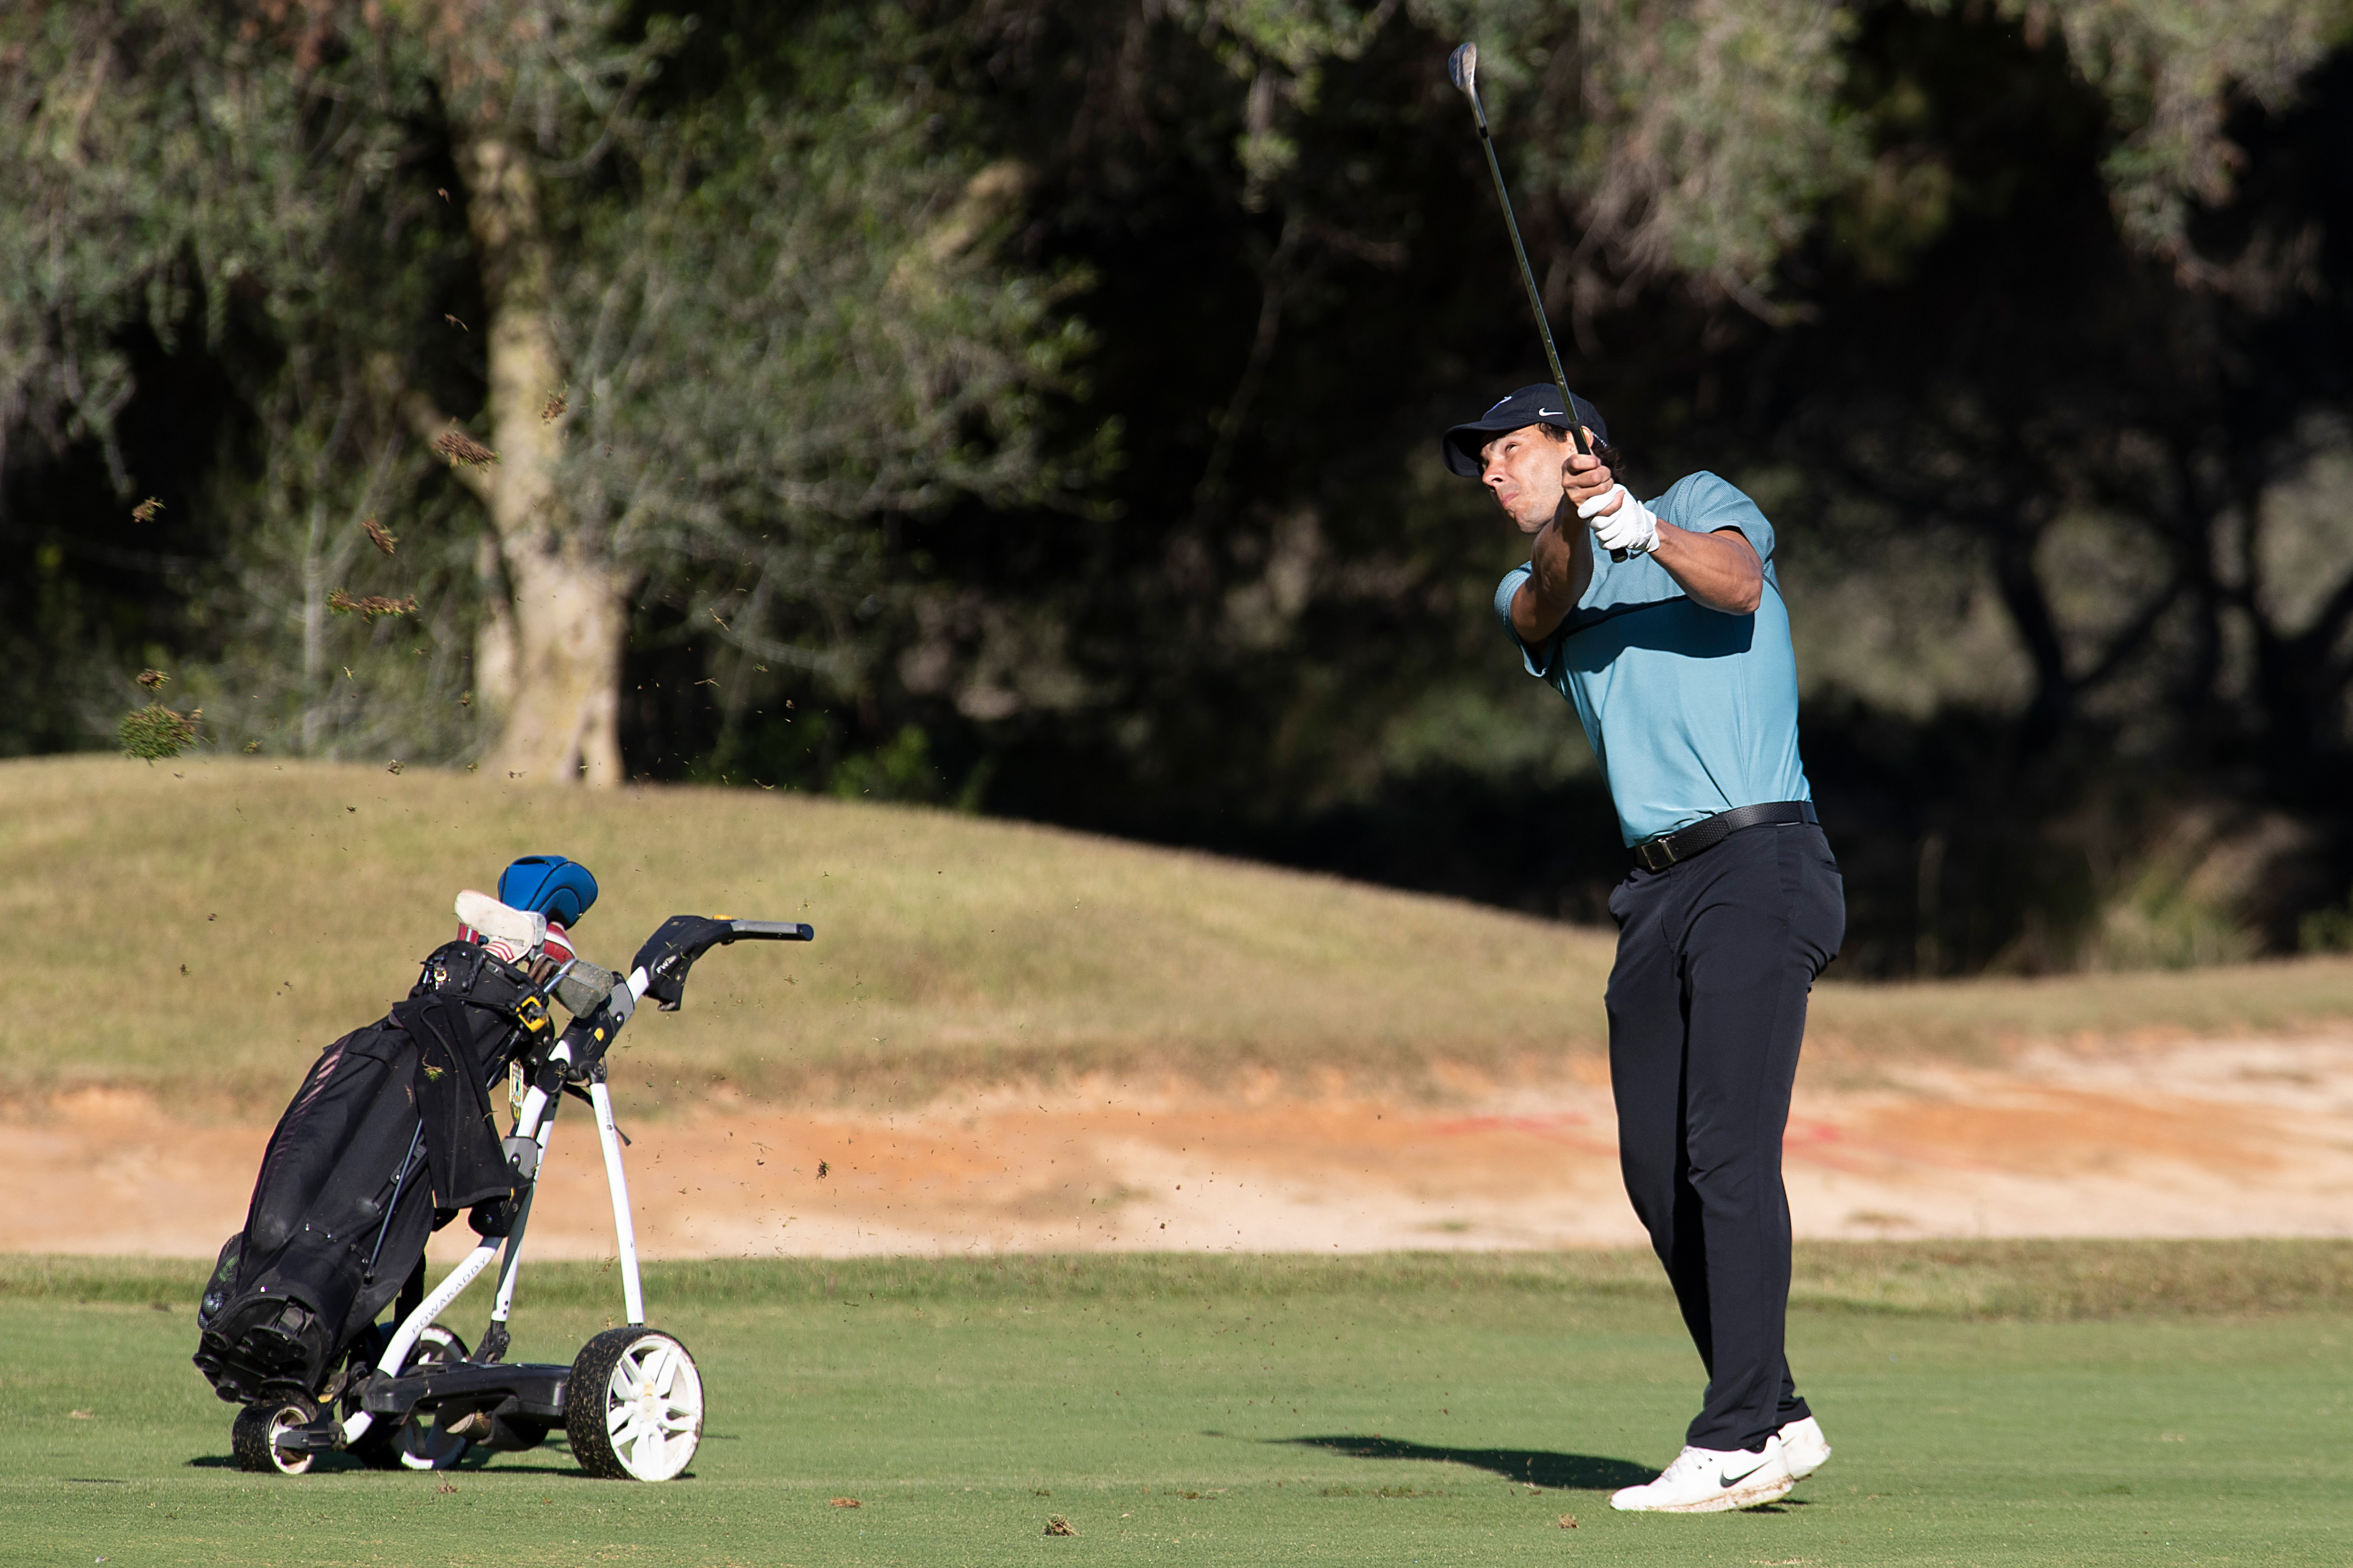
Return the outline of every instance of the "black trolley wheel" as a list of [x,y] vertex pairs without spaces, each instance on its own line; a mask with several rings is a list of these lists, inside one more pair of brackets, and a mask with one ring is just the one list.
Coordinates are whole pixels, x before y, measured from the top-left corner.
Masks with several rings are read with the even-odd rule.
[[664,1481],[683,1473],[699,1446],[703,1418],[703,1385],[690,1352],[673,1335],[638,1325],[610,1330],[594,1338],[578,1352],[568,1382],[565,1426],[574,1458],[589,1475],[602,1479]]
[[[392,1421],[380,1417],[371,1423],[370,1430],[351,1446],[350,1451],[370,1468],[389,1470],[404,1468],[405,1428],[408,1421],[421,1419],[414,1415],[403,1421]],[[425,1327],[399,1370],[404,1373],[428,1365],[466,1361],[470,1352],[462,1337],[437,1321]],[[357,1409],[356,1400],[350,1402],[352,1410]]]
[[245,1407],[235,1417],[232,1428],[232,1454],[237,1468],[245,1472],[297,1476],[306,1473],[312,1466],[314,1455],[309,1448],[290,1450],[280,1447],[278,1440],[287,1429],[305,1426],[319,1417],[320,1407],[306,1397],[296,1395],[269,1400]]

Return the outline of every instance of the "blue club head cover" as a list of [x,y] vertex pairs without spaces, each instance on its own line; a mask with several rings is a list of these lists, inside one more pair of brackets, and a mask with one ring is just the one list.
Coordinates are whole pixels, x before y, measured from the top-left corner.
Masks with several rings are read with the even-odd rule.
[[544,914],[550,921],[570,929],[594,904],[599,892],[596,879],[585,866],[559,855],[526,856],[512,862],[499,878],[498,893],[500,900],[514,909]]

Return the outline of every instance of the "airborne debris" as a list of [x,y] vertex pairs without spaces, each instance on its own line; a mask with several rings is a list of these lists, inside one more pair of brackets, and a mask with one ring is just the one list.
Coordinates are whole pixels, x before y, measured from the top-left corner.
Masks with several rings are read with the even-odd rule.
[[829,1507],[853,1509],[863,1507],[860,1500],[851,1497],[835,1497],[829,1500]]
[[461,463],[479,468],[499,461],[497,454],[490,448],[474,440],[463,432],[453,427],[435,439],[433,448],[454,465]]
[[330,592],[327,603],[328,608],[337,614],[358,614],[369,621],[379,616],[416,614],[418,607],[417,599],[413,595],[398,600],[381,595],[369,595],[355,599],[340,588]]
[[158,691],[171,678],[164,672],[153,668],[146,668],[136,679],[136,682],[142,689],[152,693]]
[[152,522],[159,512],[164,509],[164,504],[157,498],[150,496],[132,509],[131,515],[133,520],[142,524]]
[[1077,1532],[1062,1515],[1055,1514],[1049,1517],[1043,1533],[1049,1536],[1074,1536]]
[[376,517],[370,516],[363,520],[362,526],[375,547],[386,556],[391,557],[396,552],[397,538]]
[[470,331],[463,321],[453,314],[445,313],[445,321],[456,327],[461,331]]
[[386,771],[393,774],[399,774],[403,770],[403,764],[397,758],[389,762]]
[[244,749],[248,754],[254,754],[259,752],[261,743],[259,740],[248,742]]
[[821,1180],[825,1179],[829,1172],[829,1164],[826,1162],[821,1160],[817,1172],[817,1179]]
[[1565,1514],[1558,1517],[1558,1528],[1572,1530],[1577,1528],[1577,1520],[1576,1514]]
[[150,762],[174,758],[194,744],[202,710],[195,710],[185,715],[154,702],[125,715],[119,727],[119,739],[125,755]]
[[543,408],[541,416],[543,423],[551,423],[565,414],[568,406],[567,395],[563,392],[559,391],[550,394]]
[[473,695],[470,689],[461,693],[457,700],[459,706],[469,708],[472,705]]

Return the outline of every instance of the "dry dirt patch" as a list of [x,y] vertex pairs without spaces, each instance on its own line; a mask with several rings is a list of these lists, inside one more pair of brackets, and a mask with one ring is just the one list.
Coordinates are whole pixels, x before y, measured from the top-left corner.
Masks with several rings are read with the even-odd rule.
[[[1291,1094],[1269,1079],[1226,1091],[1095,1078],[1053,1091],[975,1091],[901,1113],[787,1108],[712,1110],[631,1125],[630,1169],[642,1241],[651,1256],[1208,1249],[1313,1251],[1639,1244],[1641,1236],[1619,1187],[1609,1090],[1589,1067],[1541,1082],[1461,1084],[1449,1104],[1336,1089]],[[1801,1084],[1785,1153],[1795,1226],[1804,1237],[2341,1236],[2353,1233],[2353,1035],[2031,1051],[1997,1068],[1933,1065],[1896,1071],[1866,1091]],[[0,1172],[0,1250],[207,1256],[239,1223],[268,1127],[177,1122],[141,1093],[107,1089],[62,1097],[10,1127],[17,1157]],[[600,1257],[610,1252],[610,1210],[584,1121],[561,1121],[533,1223],[534,1248],[549,1256]],[[461,1224],[436,1243],[447,1254],[471,1240]]]

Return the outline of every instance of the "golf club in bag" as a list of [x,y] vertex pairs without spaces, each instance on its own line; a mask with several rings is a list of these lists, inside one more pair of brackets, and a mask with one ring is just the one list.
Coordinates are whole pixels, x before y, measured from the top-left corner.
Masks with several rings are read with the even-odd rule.
[[[197,1364],[222,1399],[242,1406],[231,1428],[234,1460],[243,1469],[301,1475],[321,1453],[345,1451],[375,1468],[446,1468],[475,1444],[494,1451],[529,1449],[562,1425],[577,1462],[592,1476],[645,1480],[674,1478],[691,1461],[702,1430],[703,1392],[691,1355],[673,1336],[647,1327],[630,1204],[607,1080],[606,1055],[645,996],[675,1011],[691,964],[711,948],[744,940],[813,941],[809,925],[673,915],[639,949],[626,978],[566,954],[548,941],[547,918],[470,891],[457,900],[462,936],[430,953],[409,996],[379,1021],[329,1045],[306,1078],[269,1140],[244,1230],[224,1247],[199,1308]],[[535,1181],[564,1096],[590,1106],[611,1194],[625,1323],[591,1339],[570,1364],[505,1363],[509,1321]],[[488,1327],[476,1351],[435,1320],[494,1263],[501,1263]],[[425,1290],[427,1237],[467,1208],[480,1242],[429,1294]],[[515,1107],[509,1135],[498,1137],[489,1093],[502,1079]],[[554,1026],[551,1000],[573,1015],[568,1027]]]
[[[1539,289],[1527,257],[1494,148],[1491,129],[1476,88],[1477,46],[1465,41],[1449,58],[1448,68],[1452,84],[1469,99],[1483,151],[1551,374],[1570,423],[1569,433],[1577,453],[1590,456],[1592,449],[1575,412],[1576,405],[1567,386]],[[1612,561],[1623,563],[1629,553],[1620,548],[1610,552]]]

